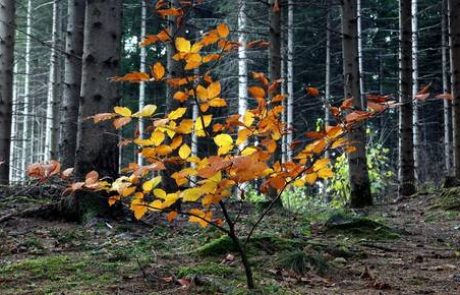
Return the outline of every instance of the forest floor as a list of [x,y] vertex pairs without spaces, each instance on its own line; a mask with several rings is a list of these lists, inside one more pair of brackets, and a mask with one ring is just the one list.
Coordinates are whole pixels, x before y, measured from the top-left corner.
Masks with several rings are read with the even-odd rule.
[[[444,202],[440,192],[415,195],[395,203],[381,204],[359,213],[328,209],[313,209],[315,214],[295,215],[287,213],[268,216],[249,247],[250,258],[258,287],[256,294],[460,294],[460,216],[455,203],[460,197],[460,189],[447,194],[448,201]],[[123,222],[94,218],[83,224],[22,218],[12,218],[0,224],[0,294],[242,294],[246,294],[244,274],[237,254],[233,253],[228,239],[212,228],[203,230],[194,225],[178,222],[169,225],[163,218],[153,217],[149,220],[153,226],[132,222]],[[0,196],[0,215],[45,201],[33,198]],[[255,214],[248,214],[243,217],[248,223],[254,220]]]

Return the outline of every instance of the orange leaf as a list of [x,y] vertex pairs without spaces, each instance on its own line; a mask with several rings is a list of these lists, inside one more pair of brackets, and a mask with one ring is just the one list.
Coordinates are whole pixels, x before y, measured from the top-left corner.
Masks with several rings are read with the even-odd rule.
[[118,118],[113,121],[113,124],[116,129],[119,129],[127,124],[131,122],[132,118],[130,117],[120,117],[122,118]]
[[158,81],[162,80],[165,74],[165,69],[163,65],[159,62],[158,62],[154,64],[152,68],[152,75],[156,81]]
[[176,211],[172,211],[168,213],[167,218],[168,222],[170,223],[177,217],[178,213]]
[[318,88],[312,87],[307,87],[306,92],[307,90],[308,95],[312,96],[316,96],[315,97],[320,95],[319,90]]
[[264,89],[260,87],[256,86],[253,86],[249,88],[248,91],[251,96],[255,98],[265,98],[266,93]]
[[146,81],[148,81],[150,78],[148,74],[143,72],[132,72],[120,77],[113,77],[112,80],[118,82],[123,82],[138,83]]
[[453,101],[453,96],[449,93],[442,93],[444,94],[440,94],[435,97],[438,99],[444,99],[448,100]]

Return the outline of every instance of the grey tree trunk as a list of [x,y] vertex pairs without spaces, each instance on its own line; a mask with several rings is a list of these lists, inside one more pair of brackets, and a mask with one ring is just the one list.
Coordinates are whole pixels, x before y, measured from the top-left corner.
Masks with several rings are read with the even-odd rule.
[[[415,177],[418,182],[423,182],[423,165],[422,161],[423,157],[423,151],[421,129],[421,114],[420,103],[418,100],[414,100],[413,119],[413,131],[414,153],[414,157]],[[419,82],[418,59],[418,16],[417,18],[418,10],[418,0],[412,0],[411,11],[412,9],[412,79],[412,96],[414,99],[419,90]]]
[[[147,6],[145,0],[141,0],[141,29],[140,40],[144,39],[146,35],[146,28]],[[142,110],[145,104],[145,90],[146,86],[144,82],[139,83],[139,95],[138,110]],[[147,52],[145,47],[140,47],[140,71],[145,73],[146,67],[146,62]],[[139,122],[139,134],[140,138],[144,138],[144,120],[140,119]],[[141,153],[138,153],[137,157],[137,161],[138,165],[143,165],[143,158]]]
[[[448,45],[449,47],[448,36],[448,9],[447,0],[443,0],[442,19],[442,71],[443,89],[443,93],[450,93],[450,89],[449,84],[450,83],[449,62]],[[444,99],[443,103],[444,123],[444,152],[446,175],[451,177],[452,173],[452,143],[451,141],[452,127],[450,119],[451,117],[451,104],[448,99]]]
[[62,0],[54,0],[53,5],[53,13],[52,40],[50,62],[50,68],[48,86],[48,92],[46,108],[45,140],[44,151],[44,160],[48,161],[52,159],[57,159],[58,140],[59,128],[58,124],[59,120],[59,106],[61,82],[61,67],[60,58],[58,52],[61,48],[61,42],[62,6]]
[[30,95],[31,85],[30,80],[31,70],[30,72],[31,48],[31,41],[32,19],[32,0],[27,0],[26,27],[25,55],[24,84],[24,88],[23,109],[22,114],[23,118],[22,122],[23,128],[22,132],[21,161],[22,177],[25,178],[26,174],[26,169],[29,162],[32,158],[30,144],[30,139],[33,135],[29,127],[30,122],[30,118],[29,105],[31,100]]
[[404,196],[412,195],[416,192],[415,181],[413,132],[412,123],[413,104],[412,100],[412,47],[411,0],[400,0],[399,4],[400,12],[400,62],[400,101],[401,105],[399,115],[399,167],[399,193]]
[[452,83],[451,81],[453,100],[453,118],[454,140],[454,170],[456,178],[460,179],[460,0],[449,0],[450,22],[450,47],[451,63]]
[[0,5],[0,85],[0,184],[9,184],[10,162],[11,131],[12,115],[13,89],[14,48],[15,32],[15,0],[5,0]]
[[78,113],[80,96],[82,71],[83,35],[85,16],[85,0],[69,0],[68,9],[68,18],[66,38],[66,46],[64,83],[63,96],[61,111],[62,115],[60,125],[60,139],[59,150],[61,162],[63,168],[75,167],[75,157],[77,137]]
[[120,58],[121,12],[121,0],[87,0],[86,4],[84,34],[83,65],[82,71],[81,94],[79,109],[77,142],[75,165],[76,177],[82,177],[91,170],[96,170],[103,176],[116,177],[118,173],[118,136],[111,122],[100,123],[95,125],[91,120],[87,120],[87,117],[98,113],[112,112],[114,106],[118,103],[120,98],[117,84],[111,82],[110,78],[119,75]]
[[293,135],[292,131],[293,123],[294,89],[294,0],[288,0],[288,13],[287,50],[287,103],[286,118],[287,127],[289,131],[286,138],[286,145],[287,161],[292,161],[292,152],[291,145],[293,141]]
[[[344,87],[344,93],[346,98],[352,98],[354,107],[360,111],[366,109],[365,102],[361,100],[359,77],[358,50],[357,10],[357,0],[343,0],[342,5],[343,61]],[[352,129],[349,134],[349,139],[356,148],[356,152],[352,153],[348,155],[351,194],[350,207],[357,208],[372,205],[372,198],[370,188],[366,155],[366,132],[364,124],[360,124]]]
[[359,78],[360,92],[361,98],[363,105],[366,104],[365,88],[364,71],[363,50],[363,46],[362,19],[362,0],[357,0],[357,19],[358,41],[358,54],[359,74]]
[[[241,117],[246,113],[247,109],[248,99],[248,77],[247,54],[246,49],[247,39],[246,41],[247,29],[246,4],[246,0],[238,0],[238,41],[241,46],[238,47],[238,113]],[[243,143],[239,147],[241,151],[248,143]]]
[[270,40],[269,53],[269,77],[272,82],[276,80],[281,78],[281,59],[282,61],[281,52],[281,8],[280,6],[278,10],[274,5],[277,3],[281,6],[281,2],[276,0],[270,0],[270,13],[269,11],[270,21],[269,36]]

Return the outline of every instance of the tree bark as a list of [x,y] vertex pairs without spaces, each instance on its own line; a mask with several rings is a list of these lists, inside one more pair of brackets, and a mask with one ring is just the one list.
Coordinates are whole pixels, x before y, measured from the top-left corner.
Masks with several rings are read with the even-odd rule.
[[269,77],[272,83],[276,80],[281,78],[281,62],[282,58],[281,53],[281,1],[275,0],[270,0],[270,10],[269,14],[270,18],[269,31],[270,42],[269,51]]
[[460,0],[449,0],[450,28],[450,44],[451,66],[452,81],[451,81],[453,100],[453,118],[454,140],[454,170],[456,179],[460,179]]
[[27,0],[26,25],[25,55],[24,84],[24,94],[23,109],[22,116],[23,114],[22,126],[23,124],[22,133],[22,142],[21,161],[22,177],[25,178],[26,174],[26,170],[28,163],[32,158],[31,153],[30,142],[30,138],[34,136],[29,127],[30,121],[29,119],[30,115],[29,109],[30,99],[30,92],[31,88],[30,77],[31,73],[30,68],[31,60],[30,56],[31,50],[31,40],[32,18],[32,0]]
[[[146,0],[141,0],[141,26],[140,24],[141,29],[140,40],[144,39],[146,35],[146,25],[147,9]],[[139,83],[139,98],[138,109],[141,111],[145,104],[145,92],[146,86],[144,82]],[[147,53],[146,48],[142,46],[140,49],[140,72],[146,72],[146,61]],[[139,137],[144,139],[144,120],[140,118],[139,123]],[[143,157],[141,153],[138,153],[137,157],[137,161],[138,165],[143,165]]]
[[59,95],[61,84],[61,74],[60,72],[61,68],[58,50],[61,49],[61,41],[60,36],[62,20],[61,21],[62,12],[62,0],[54,0],[53,2],[52,39],[50,61],[50,66],[48,86],[48,90],[46,108],[45,140],[44,153],[44,160],[47,162],[52,159],[57,159],[58,135],[58,123],[59,114],[58,116]]
[[80,108],[78,122],[78,126],[75,173],[79,179],[92,170],[96,170],[103,176],[115,178],[118,173],[118,136],[111,122],[100,123],[95,125],[88,117],[98,113],[113,112],[113,108],[120,100],[117,84],[111,82],[110,78],[119,75],[120,58],[121,12],[121,0],[87,0],[86,4],[84,34],[84,42]]
[[[421,127],[421,109],[420,102],[416,99],[414,100],[413,119],[413,131],[414,153],[414,161],[415,175],[416,179],[419,183],[423,182],[423,173],[422,152],[423,154]],[[418,10],[418,0],[412,0],[411,10],[412,12],[412,81],[412,97],[415,98],[419,90],[419,82],[418,59],[418,16],[417,18]]]
[[293,140],[293,123],[294,89],[294,0],[288,0],[288,16],[287,47],[287,100],[286,121],[288,132],[286,138],[286,147],[287,161],[292,161],[292,157],[293,155],[291,147]]
[[83,36],[85,13],[85,0],[69,0],[68,7],[68,24],[67,22],[65,65],[63,97],[61,109],[62,115],[60,125],[60,146],[59,144],[61,164],[65,168],[74,167],[75,163],[75,157],[77,137],[78,113],[81,87],[82,63],[81,59],[83,52]]
[[[354,108],[360,110],[366,110],[366,105],[361,99],[359,78],[358,49],[357,12],[357,0],[343,0],[342,5],[343,61],[344,87],[344,93],[346,98],[352,98]],[[356,152],[352,153],[348,155],[350,183],[350,205],[354,208],[358,208],[372,205],[372,198],[370,188],[366,155],[366,134],[365,125],[362,124],[353,128],[349,134],[349,140],[356,148]]]
[[15,0],[5,0],[0,5],[0,85],[0,184],[9,184],[10,162],[11,131],[12,113],[13,91],[14,46],[15,34]]
[[[443,93],[450,93],[449,80],[450,80],[449,65],[449,59],[448,48],[449,44],[448,39],[448,9],[447,0],[443,0],[442,19],[442,73],[443,89]],[[446,175],[448,176],[452,176],[452,143],[451,141],[452,127],[450,119],[451,117],[451,105],[450,100],[444,99],[443,103],[444,125],[444,155]]]
[[411,0],[400,0],[399,4],[400,6],[400,55],[399,59],[400,65],[400,101],[401,105],[399,115],[399,135],[400,139],[399,144],[399,193],[404,196],[412,195],[416,192],[415,183],[414,158],[414,152],[412,118],[413,109],[412,96],[412,49]]

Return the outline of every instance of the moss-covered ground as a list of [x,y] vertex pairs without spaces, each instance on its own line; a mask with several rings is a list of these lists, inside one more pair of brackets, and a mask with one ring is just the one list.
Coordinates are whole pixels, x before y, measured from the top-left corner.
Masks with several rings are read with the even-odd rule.
[[[94,218],[83,224],[36,219],[14,218],[0,224],[0,294],[235,294],[429,294],[454,294],[459,286],[455,276],[459,273],[457,256],[460,249],[460,235],[455,226],[460,222],[458,216],[440,207],[438,196],[420,195],[398,204],[379,206],[360,212],[328,209],[316,214],[296,215],[285,212],[268,216],[247,246],[258,289],[249,293],[245,287],[245,277],[239,256],[230,239],[214,228],[203,229],[180,220],[170,224],[162,217],[154,216],[148,220],[149,225],[129,220],[118,221]],[[11,209],[44,201],[27,198],[9,199],[0,197],[0,214]],[[257,216],[257,209],[247,208],[242,217],[243,222],[238,228],[243,234]]]

